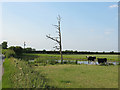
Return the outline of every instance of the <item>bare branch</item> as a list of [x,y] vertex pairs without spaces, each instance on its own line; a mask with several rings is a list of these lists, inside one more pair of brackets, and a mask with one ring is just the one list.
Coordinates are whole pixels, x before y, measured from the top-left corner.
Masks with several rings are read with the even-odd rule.
[[58,50],[61,48],[58,46],[54,46],[56,47],[52,47]]
[[58,15],[57,20],[60,21],[61,21],[61,19],[60,15]]
[[46,37],[51,39],[57,42],[57,43],[61,43],[56,39],[47,35],[46,36]]
[[52,25],[57,29],[59,29],[59,26],[57,25]]

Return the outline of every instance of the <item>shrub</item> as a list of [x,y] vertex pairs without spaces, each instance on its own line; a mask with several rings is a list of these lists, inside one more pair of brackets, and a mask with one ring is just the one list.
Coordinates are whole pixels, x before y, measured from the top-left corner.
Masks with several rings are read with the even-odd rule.
[[9,49],[5,51],[4,50],[4,54],[6,58],[15,57],[15,52],[13,50],[9,50]]
[[5,56],[5,54],[7,50],[8,49],[2,49],[2,54],[4,54]]
[[12,46],[10,47],[9,48],[9,49],[14,51],[17,57],[21,55],[22,55],[23,51],[23,48],[19,46],[14,47],[16,46]]

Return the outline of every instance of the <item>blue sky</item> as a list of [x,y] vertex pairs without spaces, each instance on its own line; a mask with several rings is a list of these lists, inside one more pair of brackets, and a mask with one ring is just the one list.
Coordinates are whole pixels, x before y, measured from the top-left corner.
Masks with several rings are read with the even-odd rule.
[[63,50],[70,49],[68,50],[89,51],[113,51],[111,50],[117,51],[118,49],[118,10],[117,3],[113,2],[73,2],[55,2],[35,2],[37,3],[29,2],[14,3],[13,2],[9,3],[3,3],[2,6],[2,21],[3,27],[2,34],[2,41],[8,41],[8,46],[15,45],[23,46],[23,42],[25,41],[27,45],[27,47],[32,47],[38,50],[44,50],[42,49],[50,50],[54,50],[52,46],[55,46],[55,42],[51,40],[46,38],[46,35],[51,34],[51,36],[57,36],[56,31],[56,29],[51,25],[53,24],[57,24],[57,20],[56,18],[58,14],[60,14],[62,18],[61,25],[62,36],[62,40]]

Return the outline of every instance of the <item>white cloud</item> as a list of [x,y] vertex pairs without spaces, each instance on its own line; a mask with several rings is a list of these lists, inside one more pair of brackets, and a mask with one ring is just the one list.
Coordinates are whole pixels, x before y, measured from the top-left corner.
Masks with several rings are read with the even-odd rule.
[[115,4],[116,5],[112,5],[108,7],[110,8],[115,8],[119,6]]

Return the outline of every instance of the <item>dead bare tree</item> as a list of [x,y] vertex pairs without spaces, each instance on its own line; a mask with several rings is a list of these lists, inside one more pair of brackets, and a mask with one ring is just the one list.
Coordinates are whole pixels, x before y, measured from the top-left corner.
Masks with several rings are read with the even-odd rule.
[[54,41],[58,43],[59,46],[52,47],[58,49],[59,49],[61,57],[61,64],[63,64],[63,61],[62,50],[61,37],[61,30],[60,26],[61,18],[59,14],[57,18],[58,22],[58,25],[52,25],[55,26],[58,31],[57,30],[58,36],[59,37],[51,37],[50,34],[45,36],[48,38],[49,38]]

